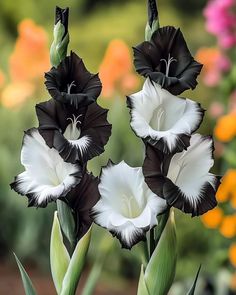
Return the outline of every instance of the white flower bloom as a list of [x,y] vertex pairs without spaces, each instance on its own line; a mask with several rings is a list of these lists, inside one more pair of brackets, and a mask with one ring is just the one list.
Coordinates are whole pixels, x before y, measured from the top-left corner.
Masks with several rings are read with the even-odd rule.
[[151,144],[165,153],[174,153],[182,151],[188,147],[191,134],[197,130],[203,120],[204,111],[198,103],[191,100],[177,97],[173,95],[159,85],[147,78],[145,82],[142,90],[139,92],[128,97],[128,105],[131,110],[131,126],[137,136],[141,137]]
[[145,239],[145,233],[157,224],[157,220],[156,216],[164,212],[167,207],[165,200],[152,193],[145,182],[141,167],[135,168],[128,166],[124,161],[116,165],[111,164],[102,170],[100,185],[98,186],[101,198],[92,210],[96,224],[108,229],[109,231],[119,239],[124,248],[130,248],[139,241]]
[[78,165],[67,163],[63,161],[58,152],[55,148],[50,149],[46,144],[44,140],[37,130],[33,128],[27,131],[24,136],[23,144],[21,154],[21,164],[25,167],[25,171],[17,176],[11,186],[15,191],[22,195],[26,195],[29,200],[29,206],[45,207],[49,201],[55,200],[66,195],[69,191],[79,183],[81,178],[81,170]]
[[201,215],[214,208],[217,204],[215,196],[220,182],[218,177],[208,171],[214,166],[213,153],[214,149],[212,137],[207,136],[203,136],[196,134],[191,137],[189,148],[181,153],[169,156],[164,156],[156,149],[148,145],[146,152],[146,158],[144,162],[143,171],[145,176],[145,180],[152,191],[166,199],[168,205],[176,207],[186,213],[192,213],[192,216]]

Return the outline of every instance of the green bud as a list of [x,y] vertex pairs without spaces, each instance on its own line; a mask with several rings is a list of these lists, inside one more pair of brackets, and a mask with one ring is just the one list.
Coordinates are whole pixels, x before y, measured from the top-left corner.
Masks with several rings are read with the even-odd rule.
[[145,39],[146,41],[150,41],[153,34],[160,26],[159,24],[158,13],[157,7],[156,0],[148,0],[148,20],[145,31]]
[[67,53],[67,48],[69,43],[68,22],[69,12],[69,8],[63,9],[56,7],[56,12],[54,30],[54,39],[50,49],[50,58],[52,66],[57,67],[64,58],[66,57]]

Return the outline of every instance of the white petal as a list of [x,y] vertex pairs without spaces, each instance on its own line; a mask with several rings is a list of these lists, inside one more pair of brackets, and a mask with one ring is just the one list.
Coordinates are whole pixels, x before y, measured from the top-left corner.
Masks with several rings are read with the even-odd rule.
[[80,151],[82,155],[89,147],[91,142],[91,140],[89,136],[88,136],[84,136],[76,140],[68,140],[71,145],[76,146]]
[[192,205],[195,205],[201,197],[201,191],[208,182],[214,187],[215,183],[215,176],[208,172],[214,163],[212,156],[213,148],[213,143],[211,137],[204,137],[198,134],[196,134],[191,137],[190,146],[187,151],[174,155],[171,161],[167,177],[175,184],[178,186]]
[[141,167],[133,168],[129,166],[123,161],[117,165],[110,165],[103,169],[99,186],[99,190],[101,197],[100,201],[95,206],[93,209],[96,223],[106,228],[117,236],[120,240],[123,246],[129,248],[139,241],[139,239],[143,239],[147,230],[157,224],[156,216],[164,211],[167,208],[166,201],[153,194],[144,181]]
[[153,82],[152,83],[149,78],[144,82],[143,90],[130,96],[131,108],[131,127],[139,137],[145,138],[149,137],[154,140],[164,139],[168,147],[169,151],[173,151],[177,143],[178,135],[183,134],[189,135],[197,129],[203,117],[203,111],[197,102],[187,99],[183,99],[173,95],[159,85]]
[[32,129],[27,133],[25,134],[21,154],[21,163],[26,168],[24,172],[17,176],[15,185],[18,192],[24,195],[32,194],[36,204],[39,205],[47,203],[51,199],[55,200],[59,197],[78,181],[75,176],[71,175],[78,172],[78,166],[64,162],[57,151],[48,147],[39,133],[36,129]]

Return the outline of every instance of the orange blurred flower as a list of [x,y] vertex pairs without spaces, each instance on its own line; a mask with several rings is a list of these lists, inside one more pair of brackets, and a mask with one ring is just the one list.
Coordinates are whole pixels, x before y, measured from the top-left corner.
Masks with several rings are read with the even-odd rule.
[[225,202],[235,195],[236,187],[236,170],[232,169],[229,169],[222,179],[221,185],[219,187],[216,196],[218,202]]
[[4,73],[0,70],[0,87],[2,87],[4,85],[5,81],[5,77]]
[[235,137],[236,133],[236,112],[232,112],[218,119],[216,126],[214,130],[215,135],[218,139],[219,140],[223,142],[227,142],[231,140]]
[[111,97],[114,93],[117,88],[123,93],[134,90],[138,85],[138,78],[133,72],[132,58],[131,57],[129,48],[124,41],[120,40],[113,40],[109,44],[107,49],[102,63],[101,63],[99,71],[101,80],[103,85],[102,95],[107,98]]
[[5,87],[2,93],[1,100],[2,105],[8,108],[12,108],[16,107],[20,105],[33,95],[34,91],[35,91],[35,87],[32,83],[26,82],[12,82]]
[[222,235],[227,238],[233,238],[236,234],[236,215],[231,215],[233,216],[225,216],[223,220],[219,230]]
[[10,58],[10,76],[13,81],[28,81],[37,78],[43,78],[43,74],[50,67],[50,63],[48,45],[47,35],[44,29],[36,24],[30,19],[25,19],[19,24],[18,29],[19,35],[16,41],[15,47],[13,52]]
[[201,219],[204,224],[207,228],[215,229],[219,226],[223,219],[223,210],[221,208],[217,207],[212,210],[209,211],[205,214],[201,216]]
[[230,246],[229,251],[229,257],[230,261],[232,264],[232,265],[236,267],[236,243],[234,243]]
[[217,48],[211,47],[213,48],[200,48],[197,53],[196,55],[196,59],[201,63],[204,65],[202,72],[204,83],[208,86],[214,86],[218,84],[221,78],[222,72],[228,71],[231,65],[229,59],[221,53],[221,51]]

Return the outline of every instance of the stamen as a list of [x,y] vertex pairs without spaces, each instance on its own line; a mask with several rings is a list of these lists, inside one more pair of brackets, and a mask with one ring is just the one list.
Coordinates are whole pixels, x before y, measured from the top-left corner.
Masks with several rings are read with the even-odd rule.
[[75,133],[77,128],[77,124],[80,123],[80,124],[83,123],[79,120],[78,120],[82,115],[81,113],[79,116],[75,117],[74,113],[73,116],[72,114],[73,118],[67,118],[68,121],[71,121],[72,127],[72,133]]
[[71,88],[74,86],[76,86],[75,81],[71,81],[73,82],[71,84],[67,84],[67,93],[70,94],[71,94]]
[[177,62],[177,59],[174,59],[174,58],[170,56],[170,53],[168,56],[168,62],[166,59],[162,59],[159,61],[163,62],[162,61],[165,63],[166,67],[166,77],[168,77],[170,69],[171,63],[173,62]]

